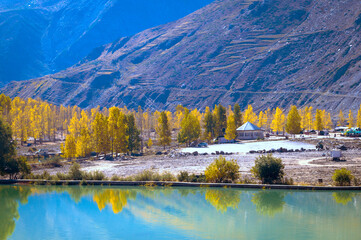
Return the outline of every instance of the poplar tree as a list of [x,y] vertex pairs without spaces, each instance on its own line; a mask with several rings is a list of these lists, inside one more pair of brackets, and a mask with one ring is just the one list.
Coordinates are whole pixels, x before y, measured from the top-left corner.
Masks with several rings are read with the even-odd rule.
[[127,128],[128,146],[128,151],[131,153],[136,150],[139,150],[140,146],[140,133],[136,126],[135,119],[133,114],[128,114],[126,118],[127,126],[128,126]]
[[74,137],[76,142],[76,157],[85,157],[90,156],[91,150],[91,143],[89,126],[90,126],[89,118],[86,111],[83,110],[81,113],[81,118],[79,121],[80,130],[77,137]]
[[98,112],[95,117],[94,121],[92,123],[92,139],[93,147],[97,154],[102,153],[106,153],[109,149],[109,145],[108,126],[106,117],[102,114]]
[[358,111],[357,118],[356,126],[359,128],[361,128],[361,104],[360,107]]
[[201,130],[199,120],[194,116],[190,113],[188,109],[187,108],[185,112],[185,116],[183,119],[181,123],[181,129],[177,137],[179,143],[186,143],[188,147],[189,146],[191,142],[196,140],[199,138]]
[[164,150],[165,148],[165,147],[170,145],[171,141],[171,130],[170,130],[168,118],[166,112],[162,111],[164,112],[161,112],[160,116],[158,119],[158,124],[157,131],[159,139],[159,145],[163,146]]
[[235,122],[235,117],[233,113],[232,113],[228,116],[227,123],[227,128],[225,134],[225,138],[228,140],[234,140],[236,138],[237,134]]
[[61,149],[64,158],[70,159],[76,156],[76,142],[74,137],[70,134],[71,135],[67,135],[66,139],[64,144],[61,144]]
[[4,121],[9,123],[10,122],[9,119],[11,108],[11,98],[7,96],[4,94],[0,94],[0,116],[2,116]]
[[267,117],[266,113],[265,113],[262,111],[260,111],[258,119],[258,127],[263,128],[266,126],[267,121]]
[[76,140],[76,157],[86,157],[90,156],[91,152],[91,142],[89,130],[86,128],[82,128],[80,134]]
[[345,124],[345,118],[343,113],[341,109],[338,116],[338,119],[337,126],[344,126]]
[[291,134],[296,134],[300,133],[301,129],[301,118],[298,111],[297,107],[293,105],[290,110],[287,116],[286,128],[286,132],[290,133]]
[[319,109],[316,110],[315,123],[315,130],[320,131],[324,129],[324,127],[322,115],[322,111]]
[[329,130],[333,128],[333,124],[330,113],[325,112],[325,110],[322,111],[324,112],[323,116],[324,122],[323,120],[324,124],[324,128]]
[[313,116],[313,112],[312,114],[313,109],[311,105],[310,107],[306,108],[307,109],[306,116],[306,129],[310,130],[312,129],[314,124],[313,121],[314,123]]
[[227,126],[227,121],[226,108],[220,104],[217,106],[216,104],[214,111],[215,128],[214,132],[216,137],[217,136],[223,136],[225,132],[225,130]]
[[265,130],[269,131],[270,130],[270,126],[272,121],[272,116],[270,108],[269,108],[266,110],[265,111],[263,116],[265,125],[264,126]]
[[285,122],[285,116],[283,112],[280,108],[277,107],[276,110],[275,115],[274,113],[273,119],[271,125],[271,129],[278,134],[279,132],[283,131],[284,126]]
[[118,126],[118,121],[120,113],[120,109],[114,106],[109,109],[108,128],[111,151],[112,157],[114,152],[114,147],[115,143],[118,139],[117,140]]
[[128,143],[127,128],[128,128],[126,116],[124,113],[120,112],[118,119],[114,145],[114,149],[116,153],[116,155],[119,153],[126,153],[128,148]]
[[351,128],[355,126],[354,119],[353,115],[352,110],[349,110],[348,119],[348,127]]
[[213,139],[214,139],[215,135],[214,131],[215,127],[215,123],[214,116],[211,112],[209,107],[206,107],[203,123],[204,130],[203,137],[205,139],[209,142],[208,143]]
[[234,117],[236,128],[240,127],[243,123],[243,121],[241,109],[239,104],[237,102],[234,106]]
[[244,118],[243,122],[249,122],[254,124],[257,120],[257,115],[253,112],[253,108],[252,105],[248,105],[247,109],[246,109],[244,114]]

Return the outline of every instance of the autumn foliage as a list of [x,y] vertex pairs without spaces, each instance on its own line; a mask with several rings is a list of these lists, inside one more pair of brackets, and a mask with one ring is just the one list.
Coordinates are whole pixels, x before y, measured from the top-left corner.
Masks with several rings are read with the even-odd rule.
[[195,141],[203,141],[212,142],[216,137],[223,136],[230,141],[237,137],[237,128],[248,121],[262,128],[266,131],[276,134],[297,134],[303,131],[332,129],[336,126],[361,127],[361,106],[356,115],[349,109],[347,116],[341,111],[332,120],[331,113],[310,106],[299,109],[295,106],[285,110],[279,107],[274,109],[270,108],[255,112],[252,105],[247,105],[243,112],[239,104],[226,107],[219,104],[213,108],[207,107],[202,111],[189,109],[180,105],[176,107],[174,112],[166,111],[161,112],[148,109],[144,111],[139,107],[137,111],[127,109],[126,107],[96,108],[84,110],[76,106],[57,106],[38,99],[24,99],[17,97],[13,99],[1,93],[0,98],[0,116],[11,126],[13,137],[17,142],[22,144],[30,139],[36,144],[46,141],[66,140],[62,145],[62,150],[64,158],[84,157],[89,156],[94,152],[98,154],[102,153],[116,156],[120,153],[130,153],[141,150],[146,146],[158,145],[164,148],[171,145],[174,140],[181,144],[189,145]]

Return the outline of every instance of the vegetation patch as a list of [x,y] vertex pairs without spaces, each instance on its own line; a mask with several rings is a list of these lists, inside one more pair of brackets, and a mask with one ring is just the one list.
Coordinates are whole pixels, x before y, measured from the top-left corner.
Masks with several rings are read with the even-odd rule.
[[254,167],[252,167],[251,171],[255,177],[262,181],[263,184],[265,184],[280,183],[283,178],[284,174],[284,166],[281,159],[279,158],[274,157],[271,153],[267,155],[263,155],[259,157],[256,158]]

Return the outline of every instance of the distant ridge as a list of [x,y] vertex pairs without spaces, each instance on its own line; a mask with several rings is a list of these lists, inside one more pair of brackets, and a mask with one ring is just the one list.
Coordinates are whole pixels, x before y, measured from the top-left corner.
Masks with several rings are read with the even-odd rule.
[[145,29],[176,20],[212,2],[212,0],[0,0],[0,87],[13,80],[24,80],[42,76],[62,70],[73,65],[86,56],[95,48],[113,41],[125,36],[133,35]]
[[224,105],[239,103],[243,108],[248,104],[253,104],[255,110],[279,106],[287,109],[292,103],[298,106],[312,105],[333,112],[342,109],[357,109],[361,103],[361,36],[361,2],[357,0],[300,0],[296,1],[280,0],[255,1],[235,0],[219,0],[177,21],[147,30],[96,49],[80,63],[59,73],[28,81],[10,83],[3,91],[11,96],[32,97],[40,97],[53,103],[86,107],[124,105],[130,108],[135,108],[139,105],[145,108],[156,109],[174,109],[177,104],[204,109],[204,107],[220,103]]

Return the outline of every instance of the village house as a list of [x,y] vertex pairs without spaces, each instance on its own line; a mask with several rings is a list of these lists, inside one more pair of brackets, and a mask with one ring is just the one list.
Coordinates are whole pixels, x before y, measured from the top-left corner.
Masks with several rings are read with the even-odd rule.
[[247,122],[237,129],[237,139],[242,140],[249,140],[264,139],[264,130],[253,124],[249,122]]

